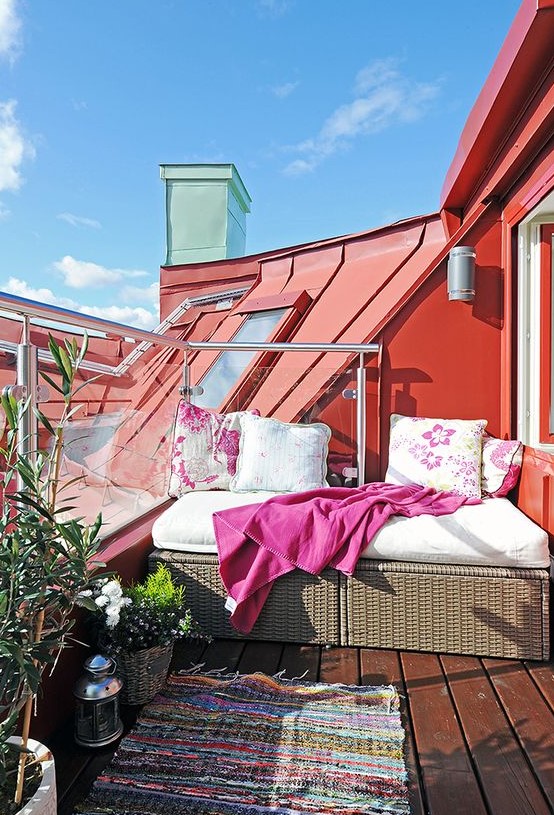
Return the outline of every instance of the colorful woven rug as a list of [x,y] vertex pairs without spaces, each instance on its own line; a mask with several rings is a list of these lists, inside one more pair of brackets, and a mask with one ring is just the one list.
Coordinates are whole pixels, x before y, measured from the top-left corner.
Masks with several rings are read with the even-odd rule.
[[228,677],[197,675],[174,675],[153,701],[144,709],[133,731],[123,740],[109,767],[97,780],[88,799],[77,811],[89,815],[185,815],[294,815],[298,813],[354,815],[373,813],[409,813],[405,766],[403,758],[404,735],[400,719],[397,691],[391,687],[328,685],[274,679],[261,674]]

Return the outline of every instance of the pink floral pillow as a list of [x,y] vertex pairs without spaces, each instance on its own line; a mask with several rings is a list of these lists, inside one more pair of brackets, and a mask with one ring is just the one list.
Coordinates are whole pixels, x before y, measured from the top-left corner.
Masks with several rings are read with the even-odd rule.
[[[170,497],[178,497],[187,492],[197,490],[228,489],[231,477],[235,474],[239,448],[239,442],[241,430],[240,419],[246,412],[232,412],[225,414],[213,413],[183,400],[178,404],[171,461],[171,470],[168,491]],[[257,411],[253,411],[254,415],[259,415]]]
[[411,417],[392,414],[389,445],[389,461],[385,480],[392,483],[403,484],[414,483],[432,487],[437,490],[446,490],[470,497],[481,497],[481,472],[482,438],[487,420],[438,419]]
[[505,497],[516,485],[520,475],[523,455],[523,446],[521,442],[516,440],[502,440],[486,435],[483,441],[482,462],[482,492],[489,497]]

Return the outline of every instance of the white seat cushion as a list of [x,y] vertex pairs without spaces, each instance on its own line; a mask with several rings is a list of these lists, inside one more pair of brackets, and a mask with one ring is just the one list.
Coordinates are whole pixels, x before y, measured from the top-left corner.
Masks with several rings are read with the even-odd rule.
[[[545,568],[549,566],[548,536],[545,531],[529,519],[506,498],[486,499],[479,505],[463,505],[454,514],[440,516],[424,515],[411,518],[393,516],[368,544],[361,556],[365,558],[436,563],[522,568]],[[187,492],[156,520],[152,530],[154,545],[158,548],[209,554],[217,554],[212,518],[214,512],[236,506],[257,503],[279,493],[259,492],[235,493],[228,491]]]
[[361,555],[365,558],[450,564],[477,565],[518,568],[544,568],[549,566],[548,534],[520,511],[506,498],[486,499],[479,505],[463,505],[454,514],[439,516],[425,515],[409,518],[393,516],[374,537]]
[[209,554],[217,553],[217,549],[212,520],[212,513],[228,508],[261,502],[269,497],[279,493],[267,492],[248,492],[238,493],[222,490],[214,491],[188,492],[183,495],[154,522],[152,532],[154,545],[158,548]]

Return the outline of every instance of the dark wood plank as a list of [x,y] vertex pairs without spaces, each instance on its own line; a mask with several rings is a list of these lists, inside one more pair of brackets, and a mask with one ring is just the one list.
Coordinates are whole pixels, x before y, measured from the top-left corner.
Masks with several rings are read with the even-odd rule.
[[551,811],[518,743],[510,724],[499,704],[493,688],[480,660],[474,657],[444,656],[441,660],[464,732],[491,815],[505,815],[509,813],[529,812],[535,815],[548,815]]
[[548,663],[540,662],[526,662],[525,665],[529,673],[532,677],[552,711],[554,711],[554,664],[552,661]]
[[278,669],[280,671],[284,671],[284,678],[302,678],[308,681],[317,681],[319,674],[319,669],[321,657],[321,648],[318,646],[306,645],[286,644],[283,649]]
[[133,727],[140,711],[140,706],[121,705],[121,717],[124,729],[121,737],[107,746],[99,748],[84,747],[76,744],[73,738],[74,724],[72,717],[48,742],[55,759],[56,779],[58,803],[58,815],[72,814],[76,803],[85,798],[92,783],[110,761],[121,740]]
[[424,793],[429,813],[433,815],[486,815],[486,809],[474,773],[474,769],[464,741],[448,691],[440,662],[435,655],[412,652],[402,652],[400,656],[409,700],[415,743],[421,767]]
[[410,810],[411,815],[423,815],[425,808],[422,788],[420,784],[420,769],[415,750],[411,721],[407,701],[406,690],[402,673],[398,652],[384,649],[360,649],[360,660],[361,684],[368,685],[393,685],[399,693],[401,715],[406,734],[404,753],[408,778],[408,783]]
[[274,642],[266,642],[252,641],[246,643],[244,650],[239,661],[237,670],[242,674],[261,672],[266,674],[272,676],[277,672],[280,661],[283,648],[281,644]]
[[236,671],[245,645],[244,641],[234,640],[213,640],[206,648],[202,655],[202,671],[218,671],[222,673],[231,673]]
[[185,640],[183,641],[177,641],[174,645],[170,671],[188,670],[200,664],[203,660],[203,655],[207,648],[209,642],[201,640]]
[[550,707],[546,705],[542,695],[522,663],[517,661],[488,659],[483,662],[509,719],[531,764],[551,808],[550,812],[554,812],[554,715]]
[[360,648],[360,662],[361,684],[368,685],[385,685],[394,684],[401,694],[404,689],[401,669],[399,659],[398,652],[384,649],[376,649]]
[[348,648],[332,647],[323,649],[321,656],[320,673],[320,681],[328,683],[359,684],[360,679],[359,658],[359,651],[355,648]]
[[86,798],[94,781],[103,771],[113,756],[114,750],[106,750],[90,755],[89,759],[79,774],[75,776],[71,785],[64,789],[64,794],[59,797],[58,802],[57,815],[73,815],[75,806]]

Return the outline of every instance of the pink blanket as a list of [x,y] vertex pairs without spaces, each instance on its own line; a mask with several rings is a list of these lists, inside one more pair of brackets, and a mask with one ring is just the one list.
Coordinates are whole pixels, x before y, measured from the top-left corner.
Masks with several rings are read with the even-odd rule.
[[261,503],[214,512],[213,521],[218,550],[221,578],[229,596],[226,606],[231,612],[231,620],[235,628],[243,633],[250,632],[267,598],[274,580],[295,568],[317,575],[326,567],[331,566],[348,575],[352,573],[362,551],[391,515],[397,514],[410,517],[422,514],[449,515],[465,503],[481,503],[477,500],[416,485],[394,485],[378,481],[355,488],[333,487],[272,497]]

